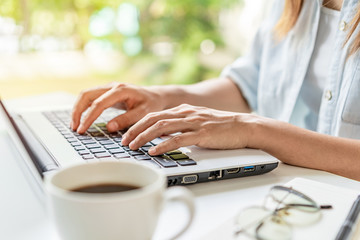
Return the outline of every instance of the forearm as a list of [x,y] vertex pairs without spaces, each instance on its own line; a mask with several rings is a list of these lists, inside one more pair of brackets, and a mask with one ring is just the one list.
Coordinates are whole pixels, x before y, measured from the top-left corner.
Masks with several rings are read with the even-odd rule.
[[237,87],[230,79],[211,79],[196,84],[188,85],[177,85],[161,86],[149,87],[151,88],[159,93],[162,97],[162,101],[165,108],[171,108],[184,103],[199,106],[203,106],[220,110],[239,112],[250,112],[250,109],[246,101]]
[[299,128],[290,124],[270,119],[261,119],[255,124],[253,141],[249,144],[261,149],[276,157],[283,162],[293,165],[323,170],[354,179],[360,180],[360,141],[358,140],[335,137]]

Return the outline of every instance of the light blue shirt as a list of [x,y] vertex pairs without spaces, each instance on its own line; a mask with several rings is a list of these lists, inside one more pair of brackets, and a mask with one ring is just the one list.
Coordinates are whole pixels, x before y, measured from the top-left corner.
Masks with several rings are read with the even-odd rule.
[[328,74],[331,68],[330,65],[333,55],[333,53],[334,41],[339,28],[340,11],[333,10],[325,7],[321,7],[319,24],[314,48],[306,75],[303,82],[299,95],[289,122],[292,124],[315,131],[317,128],[318,118],[321,102],[327,79]]
[[[252,109],[260,115],[288,122],[295,113],[294,110],[298,100],[314,49],[320,16],[322,0],[304,0],[303,7],[297,22],[284,39],[279,42],[275,39],[273,29],[282,12],[284,0],[277,0],[269,19],[260,27],[254,39],[252,47],[248,55],[240,58],[223,70],[222,75],[230,78],[236,83]],[[329,135],[360,139],[360,56],[359,51],[347,59],[347,55],[350,45],[359,31],[358,27],[347,44],[343,47],[348,32],[341,29],[342,22],[349,24],[355,13],[358,0],[344,0],[340,15],[338,27],[339,29],[335,37],[334,46],[328,51],[333,51],[333,57],[330,63],[329,69],[318,115],[316,131]]]

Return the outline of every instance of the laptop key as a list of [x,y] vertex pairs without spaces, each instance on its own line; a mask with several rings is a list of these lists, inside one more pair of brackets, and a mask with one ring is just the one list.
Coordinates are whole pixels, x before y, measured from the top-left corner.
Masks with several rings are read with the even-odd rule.
[[140,149],[145,152],[148,152],[151,147],[141,147]]
[[97,143],[93,143],[95,144],[88,144],[85,146],[89,149],[100,148],[103,147]]
[[130,158],[130,155],[126,153],[120,153],[112,155],[116,158]]
[[102,122],[100,123],[99,123],[94,124],[98,127],[106,127],[106,123]]
[[150,143],[152,142],[149,142],[145,144],[141,147],[152,147],[154,145]]
[[84,155],[81,157],[85,160],[95,159],[94,158],[94,156],[92,155]]
[[98,142],[102,145],[107,145],[114,144],[114,142],[110,140],[106,140],[104,141],[100,141]]
[[95,140],[99,141],[103,141],[108,140],[108,137],[104,136],[100,137],[95,137]]
[[113,142],[114,141],[118,143],[122,141],[122,138],[120,137],[115,137],[117,138],[113,138]]
[[104,158],[111,157],[111,155],[110,154],[105,152],[106,153],[96,153],[95,156],[97,158]]
[[168,155],[181,154],[183,153],[179,150],[172,150],[174,151],[170,151],[166,153]]
[[144,153],[140,151],[135,151],[137,150],[133,151],[130,151],[128,152],[131,156],[144,155]]
[[77,146],[74,148],[76,151],[80,151],[85,150],[87,149],[83,146]]
[[73,147],[82,146],[80,142],[72,142],[71,144]]
[[77,137],[80,141],[83,140],[91,140],[92,138],[88,136],[84,135],[79,136]]
[[95,133],[90,133],[91,136],[96,137],[101,137],[106,136],[101,132],[93,132]]
[[73,137],[72,138],[68,138],[67,140],[69,143],[76,142],[77,142],[77,139]]
[[187,155],[183,154],[173,154],[175,155],[170,155],[170,158],[174,160],[189,159],[189,157]]
[[169,167],[177,167],[178,165],[172,160],[161,157],[154,157],[153,159],[155,160],[161,165],[166,168]]
[[88,150],[82,150],[77,152],[81,155],[85,155],[90,154],[90,151]]
[[156,145],[157,145],[163,142],[164,141],[166,140],[160,138],[156,138],[151,141],[150,142],[151,144]]
[[126,152],[122,149],[120,148],[117,149],[110,149],[109,151],[111,154],[124,153]]
[[86,145],[90,144],[94,144],[97,142],[95,141],[91,139],[92,140],[81,140],[82,143]]
[[102,148],[94,148],[96,149],[91,149],[89,150],[93,153],[102,153],[106,152],[106,150]]
[[126,151],[131,151],[129,147],[127,146],[123,146],[122,148]]
[[134,157],[136,158],[134,159],[141,160],[151,160],[151,157],[150,157],[146,155],[139,155]]
[[115,133],[111,133],[110,132],[109,137],[114,138],[115,138],[121,137],[121,134],[119,133],[113,132]]
[[177,163],[182,166],[196,165],[197,164],[194,160],[190,159],[185,159],[181,160],[177,160]]
[[105,129],[102,129],[103,132],[107,135],[109,135],[111,133]]
[[64,138],[68,139],[69,138],[73,138],[74,137],[73,134],[69,133],[65,133],[67,134],[63,134]]
[[104,148],[107,149],[115,149],[120,148],[119,145],[115,144],[110,144],[112,145],[104,145]]
[[99,130],[95,128],[89,128],[86,132],[91,134],[94,133],[99,132]]

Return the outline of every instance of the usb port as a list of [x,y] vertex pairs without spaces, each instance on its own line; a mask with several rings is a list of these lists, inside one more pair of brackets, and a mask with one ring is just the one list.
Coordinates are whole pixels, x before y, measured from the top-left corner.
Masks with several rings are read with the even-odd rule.
[[250,172],[255,171],[255,167],[253,166],[246,166],[248,167],[244,167],[244,172]]

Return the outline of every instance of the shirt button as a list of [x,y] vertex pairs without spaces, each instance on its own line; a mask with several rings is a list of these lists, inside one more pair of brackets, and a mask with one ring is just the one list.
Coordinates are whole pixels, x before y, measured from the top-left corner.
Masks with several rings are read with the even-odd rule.
[[327,90],[325,94],[325,97],[329,102],[332,98],[332,92],[329,90]]
[[341,21],[339,28],[341,31],[345,31],[346,30],[347,24],[345,21]]

